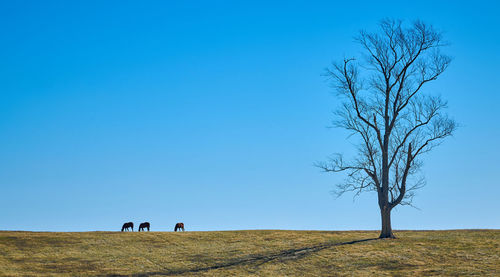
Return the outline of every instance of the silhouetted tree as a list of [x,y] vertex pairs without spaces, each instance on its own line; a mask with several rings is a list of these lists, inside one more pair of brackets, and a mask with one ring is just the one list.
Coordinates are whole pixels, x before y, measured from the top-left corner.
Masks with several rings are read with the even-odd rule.
[[334,126],[346,129],[359,139],[358,156],[346,162],[340,154],[333,155],[328,161],[316,164],[326,172],[346,172],[346,181],[337,187],[338,195],[352,190],[357,194],[367,190],[377,192],[382,224],[380,238],[394,238],[391,226],[391,210],[398,205],[410,204],[415,190],[423,186],[424,180],[416,175],[422,165],[421,155],[429,151],[453,133],[457,124],[443,112],[447,105],[440,97],[423,94],[422,88],[428,83],[437,79],[446,69],[451,61],[450,57],[441,53],[440,48],[444,45],[441,33],[420,21],[416,21],[408,26],[397,20],[384,20],[379,23],[380,31],[373,33],[361,31],[355,39],[362,47],[365,56],[360,60],[349,58],[328,68],[326,74],[331,80],[333,86],[344,100],[340,109],[336,111]]

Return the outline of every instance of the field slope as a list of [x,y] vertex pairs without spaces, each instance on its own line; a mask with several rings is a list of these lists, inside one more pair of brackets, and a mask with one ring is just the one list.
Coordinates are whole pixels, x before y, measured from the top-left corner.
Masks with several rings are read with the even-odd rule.
[[395,232],[398,239],[377,240],[378,233],[373,231],[354,231],[344,232],[259,230],[255,231],[194,232],[177,233],[167,232],[131,233],[109,232],[81,232],[75,233],[39,232],[0,231],[0,276],[175,276],[179,275],[234,276],[346,276],[427,276],[434,275],[465,276],[500,276],[500,230],[403,231]]

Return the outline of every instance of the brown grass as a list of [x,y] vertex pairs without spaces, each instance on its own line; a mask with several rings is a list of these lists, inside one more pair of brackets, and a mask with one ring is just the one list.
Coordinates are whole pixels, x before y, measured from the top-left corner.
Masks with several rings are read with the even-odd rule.
[[234,276],[429,276],[435,275],[462,276],[500,276],[500,230],[405,231],[396,232],[397,239],[378,240],[376,231],[351,231],[345,232],[260,230],[256,231],[193,232],[178,233],[164,232],[135,233],[105,232],[59,233],[0,231],[0,276],[175,276],[179,275]]

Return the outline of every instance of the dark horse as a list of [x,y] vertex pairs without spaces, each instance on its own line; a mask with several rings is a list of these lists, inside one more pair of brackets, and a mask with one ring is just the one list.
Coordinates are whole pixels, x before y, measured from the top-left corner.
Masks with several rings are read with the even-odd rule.
[[175,233],[178,229],[179,230],[185,231],[184,226],[184,224],[182,223],[176,223],[174,230]]
[[145,227],[146,229],[147,227],[147,231],[150,231],[150,223],[148,222],[143,222],[145,223],[141,223],[139,226],[139,231],[138,229],[139,233],[142,229],[143,232]]
[[131,228],[132,232],[133,230],[133,226],[134,226],[132,222],[126,222],[128,223],[124,223],[121,230],[123,232],[124,230],[128,230],[128,228]]

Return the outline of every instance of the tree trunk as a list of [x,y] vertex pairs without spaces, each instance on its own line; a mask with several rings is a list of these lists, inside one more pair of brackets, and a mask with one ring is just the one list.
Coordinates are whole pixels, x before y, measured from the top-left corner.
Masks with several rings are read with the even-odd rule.
[[382,207],[384,208],[381,208],[381,215],[382,225],[381,232],[379,238],[395,238],[395,237],[392,232],[391,221],[391,209],[386,207]]

